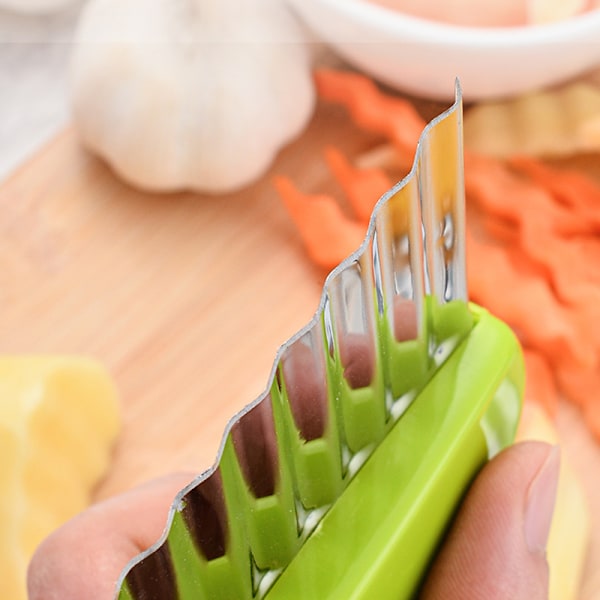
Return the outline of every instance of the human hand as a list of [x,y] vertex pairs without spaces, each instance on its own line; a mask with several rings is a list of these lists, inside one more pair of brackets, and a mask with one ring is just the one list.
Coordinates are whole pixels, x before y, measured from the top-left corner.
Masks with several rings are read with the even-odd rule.
[[549,573],[545,552],[556,496],[560,462],[559,448],[540,442],[522,442],[506,449],[486,465],[470,489],[454,522],[447,538],[427,578],[422,595],[424,600],[480,600],[547,600]]
[[[488,600],[545,600],[548,596],[548,568],[545,558],[545,549],[555,498],[559,464],[559,449],[540,442],[524,442],[506,449],[485,466],[468,493],[425,583],[421,597],[425,600],[472,600],[484,598]],[[191,480],[192,475],[174,474],[98,504],[76,517],[54,533],[39,547],[30,564],[28,576],[29,600],[113,600],[119,575],[128,561],[157,540],[165,526],[168,509],[175,494]]]

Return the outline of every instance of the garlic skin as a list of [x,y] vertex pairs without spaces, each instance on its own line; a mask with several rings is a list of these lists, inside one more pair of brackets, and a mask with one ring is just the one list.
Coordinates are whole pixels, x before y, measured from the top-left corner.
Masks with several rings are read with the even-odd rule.
[[75,125],[85,146],[105,159],[124,180],[139,188],[155,191],[195,190],[212,193],[224,193],[244,187],[265,173],[280,148],[302,132],[313,112],[315,101],[308,37],[282,0],[91,0],[84,9],[75,35],[71,77],[71,99]]

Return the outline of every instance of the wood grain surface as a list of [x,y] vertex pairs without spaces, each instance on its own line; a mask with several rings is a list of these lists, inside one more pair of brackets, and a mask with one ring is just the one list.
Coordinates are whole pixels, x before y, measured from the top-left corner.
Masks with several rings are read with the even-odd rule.
[[[245,191],[221,198],[186,193],[159,196],[136,191],[119,181],[105,165],[82,150],[72,129],[62,133],[0,188],[0,353],[74,353],[91,355],[104,363],[112,372],[122,396],[123,428],[109,473],[95,494],[99,500],[155,476],[184,468],[198,473],[212,464],[227,420],[264,390],[278,346],[309,321],[317,306],[324,276],[307,261],[295,230],[272,188],[269,174]],[[282,152],[270,172],[290,174],[305,188],[320,187],[326,177],[320,153],[327,143],[335,143],[351,155],[371,149],[376,141],[353,127],[340,109],[320,105],[306,134]],[[590,436],[573,406],[563,405],[558,420],[564,446],[586,489],[594,523],[581,599],[600,598],[600,447]],[[424,106],[429,117],[437,108]]]

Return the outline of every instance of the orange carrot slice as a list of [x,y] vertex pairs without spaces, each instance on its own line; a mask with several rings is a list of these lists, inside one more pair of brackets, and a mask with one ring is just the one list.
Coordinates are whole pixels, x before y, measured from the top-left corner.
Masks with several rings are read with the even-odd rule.
[[[467,190],[469,201],[480,205],[480,213],[486,214],[486,230],[501,239],[512,252],[517,248],[532,261],[542,276],[546,277],[559,301],[570,305],[581,313],[587,313],[600,303],[600,244],[596,238],[592,237],[581,214],[556,203],[552,194],[536,185],[508,171],[504,165],[487,159],[480,160],[471,158],[470,163],[472,169],[466,179]],[[597,260],[593,259],[594,254],[598,256]]]
[[[522,239],[521,244],[522,250],[543,269],[559,300],[564,303],[574,307],[582,307],[587,305],[600,307],[600,271],[598,267],[598,262],[593,263],[593,255],[586,255],[584,248],[577,240],[571,241],[557,236],[553,236],[546,232],[540,232],[535,239],[529,238]],[[600,255],[596,254],[596,261],[600,259]]]
[[353,221],[344,215],[340,207],[332,197],[324,194],[302,194],[289,179],[279,176],[274,179],[275,186],[290,215],[295,223],[310,257],[318,265],[328,270],[332,269],[353,252],[358,249],[366,234],[366,225]]
[[362,222],[367,223],[378,199],[392,187],[391,178],[381,169],[374,168],[366,169],[361,169],[353,166],[343,154],[337,148],[328,147],[325,152],[326,160],[331,171],[343,190],[355,214]]
[[516,225],[502,219],[489,217],[479,218],[478,223],[491,238],[502,242],[510,252],[518,252],[522,254],[521,262],[528,262],[529,268],[536,270],[538,275],[546,277],[558,300],[588,314],[588,316],[597,315],[591,322],[596,322],[600,315],[600,240],[589,239],[585,237],[565,238],[540,226],[527,227],[525,231]]
[[465,158],[465,186],[468,197],[482,206],[487,212],[515,222],[529,235],[535,235],[540,228],[567,235],[591,233],[591,227],[581,217],[569,209],[555,202],[551,194],[539,186],[511,172],[509,168],[499,161],[470,155]]
[[551,193],[557,202],[572,211],[577,211],[577,215],[580,221],[590,226],[591,231],[596,233],[600,232],[600,185],[582,173],[574,170],[552,167],[536,159],[525,157],[513,157],[508,163],[517,171],[526,175],[534,182]]
[[384,135],[395,144],[403,160],[412,160],[418,140],[425,125],[424,121],[410,102],[404,99],[382,93],[373,81],[361,74],[327,69],[319,69],[314,73],[318,95],[325,100],[341,104],[347,108],[353,120],[358,126],[370,131]]
[[526,271],[518,256],[512,258],[509,248],[478,239],[467,229],[467,251],[468,255],[467,272],[470,294],[473,300],[488,308],[491,312],[511,325],[523,343],[539,351],[560,356],[567,352],[576,359],[579,364],[589,367],[591,349],[589,344],[583,342],[576,321],[571,313],[556,300],[546,279],[535,275],[535,270]]

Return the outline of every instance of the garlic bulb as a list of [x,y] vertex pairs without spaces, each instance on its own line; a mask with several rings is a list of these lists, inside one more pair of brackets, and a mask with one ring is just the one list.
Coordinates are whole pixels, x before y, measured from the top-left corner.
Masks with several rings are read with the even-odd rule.
[[105,159],[127,182],[147,190],[168,191],[186,188],[215,193],[233,190],[248,184],[264,173],[281,147],[303,131],[312,113],[315,99],[307,37],[282,0],[90,0],[83,12],[76,32],[72,68],[72,104],[75,123],[84,144]]

